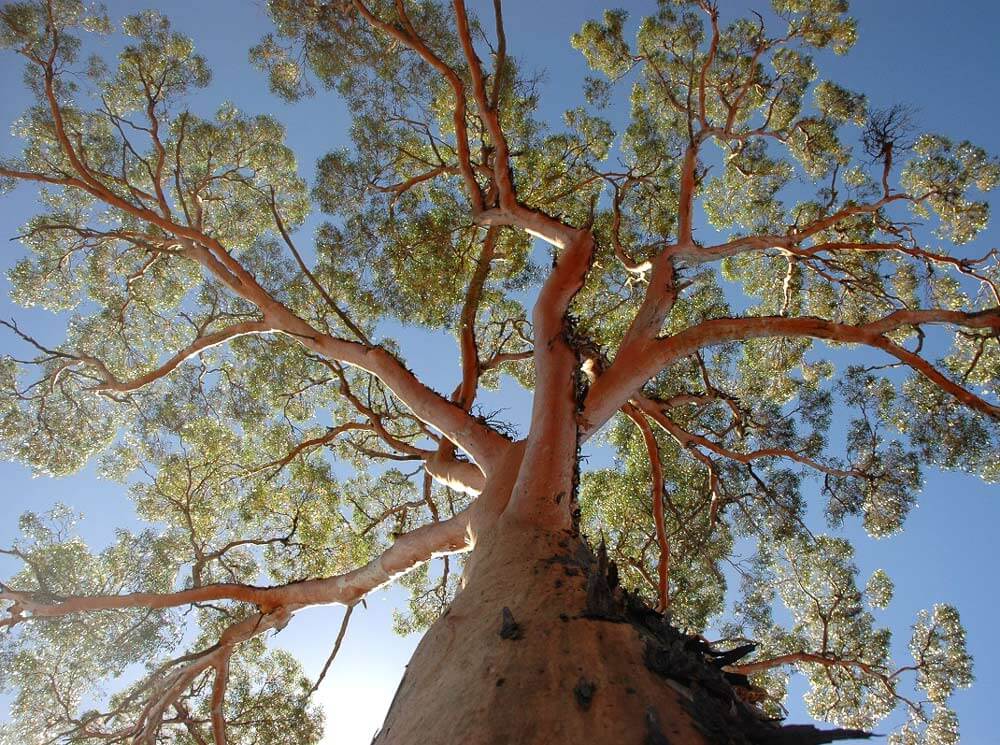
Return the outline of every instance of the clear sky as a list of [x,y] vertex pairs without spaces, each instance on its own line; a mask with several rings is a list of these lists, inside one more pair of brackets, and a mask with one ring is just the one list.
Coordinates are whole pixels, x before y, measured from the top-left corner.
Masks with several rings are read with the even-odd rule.
[[[976,685],[954,697],[965,743],[998,743],[995,693],[1000,690],[1000,659],[995,630],[1000,582],[995,549],[1000,512],[1000,489],[964,475],[929,471],[923,497],[900,536],[877,542],[853,529],[862,577],[881,566],[896,580],[897,596],[881,619],[896,632],[896,659],[905,659],[909,628],[918,610],[939,601],[957,604],[969,632],[969,648],[975,659]],[[971,141],[1000,154],[1000,53],[995,44],[1000,25],[1000,4],[992,0],[964,0],[946,5],[935,0],[872,0],[854,3],[860,26],[860,40],[848,57],[821,56],[822,75],[865,93],[876,108],[900,102],[917,107],[920,128]],[[161,3],[115,0],[107,2],[112,19],[154,5],[169,14],[178,29],[192,37],[214,71],[213,84],[194,100],[194,108],[208,113],[227,98],[247,112],[272,112],[285,122],[304,177],[312,179],[315,160],[328,150],[346,143],[347,118],[342,104],[328,93],[291,106],[270,97],[264,79],[247,64],[247,50],[269,27],[262,3],[239,0],[171,0]],[[391,633],[391,607],[403,597],[393,590],[377,593],[355,615],[343,650],[318,695],[328,711],[328,742],[344,745],[368,743],[383,716],[417,637],[401,639]],[[579,84],[587,70],[582,57],[570,47],[568,38],[586,18],[599,15],[608,4],[602,0],[504,0],[510,48],[529,68],[548,71],[541,98],[543,114],[553,120],[565,109],[583,102]],[[66,480],[34,479],[19,465],[0,463],[0,546],[9,542],[16,529],[16,516],[24,509],[43,510],[60,500],[89,515],[82,528],[86,537],[98,546],[108,540],[114,527],[134,520],[131,504],[118,487],[96,479],[91,471]],[[273,642],[298,653],[310,674],[317,674],[331,646],[343,610],[322,607],[302,612]],[[420,337],[420,344],[406,343],[410,366],[442,390],[449,390],[455,379],[453,342],[445,337]],[[59,342],[60,326],[44,314],[16,308],[8,302],[6,279],[0,280],[0,318],[14,316],[41,339]],[[0,200],[0,237],[13,237],[32,212],[33,195],[28,188]],[[0,122],[12,122],[28,103],[17,72],[10,72],[0,83]],[[0,263],[6,270],[22,253],[18,242],[2,243]],[[999,244],[1000,229],[993,227],[970,249],[981,253]],[[789,720],[806,722],[807,718],[793,685]],[[0,136],[0,154],[14,153],[18,146],[5,127]],[[654,3],[631,0],[623,5],[638,16]],[[724,10],[764,4],[725,0]],[[0,335],[0,352],[15,349],[14,339]],[[508,418],[519,419],[516,402]],[[0,577],[11,567],[0,562]]]

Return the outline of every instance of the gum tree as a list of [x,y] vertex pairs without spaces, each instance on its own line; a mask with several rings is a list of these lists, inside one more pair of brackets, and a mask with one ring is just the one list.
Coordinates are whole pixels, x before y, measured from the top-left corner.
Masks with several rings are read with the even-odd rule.
[[[19,236],[28,256],[10,272],[16,302],[45,307],[66,320],[65,339],[51,344],[13,320],[2,322],[27,354],[0,361],[3,452],[45,474],[68,475],[96,457],[105,476],[127,483],[146,530],[119,532],[112,546],[92,551],[76,536],[71,509],[21,516],[21,538],[2,550],[23,567],[1,585],[4,684],[16,691],[9,742],[316,742],[322,722],[298,663],[265,643],[308,605],[360,603],[370,591],[397,579],[413,591],[403,628],[427,628],[376,742],[822,742],[860,735],[900,706],[909,718],[892,743],[957,742],[949,695],[972,678],[957,610],[937,604],[916,619],[907,662],[890,659],[890,636],[870,611],[890,602],[893,582],[883,573],[859,579],[850,542],[807,525],[805,493],[821,499],[831,527],[858,518],[875,537],[898,532],[915,500],[925,464],[997,476],[1000,305],[996,256],[962,252],[988,222],[984,193],[1000,178],[998,163],[973,144],[919,131],[907,109],[871,110],[863,96],[819,75],[814,51],[848,52],[857,32],[844,0],[774,0],[771,10],[729,22],[709,0],[663,2],[626,35],[626,14],[611,10],[572,38],[595,72],[583,82],[587,103],[553,124],[538,121],[536,83],[509,52],[500,0],[474,18],[463,2],[269,0],[275,31],[250,52],[278,96],[339,95],[350,105],[352,148],[325,155],[310,186],[301,180],[279,121],[223,105],[207,119],[187,108],[187,96],[211,79],[203,57],[155,11],[123,19],[124,48],[115,62],[86,56],[89,34],[114,32],[109,20],[74,0],[29,0],[0,9],[0,37],[9,59],[19,55],[35,102],[15,125],[24,153],[0,163],[4,187],[37,188],[39,208]],[[441,393],[413,374],[389,333],[410,324],[453,334],[456,386]],[[519,434],[476,403],[505,376],[531,391],[530,427]],[[810,712],[847,729],[780,728],[774,723],[790,672],[808,677]],[[600,432],[617,452],[614,466],[586,471],[579,448]],[[619,133],[602,115],[624,85],[631,108]],[[697,633],[718,624],[734,576],[743,592],[716,640]],[[328,216],[312,237],[299,228],[314,208]],[[752,561],[733,560],[737,547],[752,547]],[[335,460],[354,475],[336,478]]]

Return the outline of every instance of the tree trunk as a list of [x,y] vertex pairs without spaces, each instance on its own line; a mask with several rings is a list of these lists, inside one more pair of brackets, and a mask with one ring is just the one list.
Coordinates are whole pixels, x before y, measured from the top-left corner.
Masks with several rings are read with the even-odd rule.
[[739,698],[720,670],[705,657],[703,644],[674,630],[662,616],[617,586],[617,571],[603,556],[603,547],[594,555],[572,525],[545,526],[527,522],[506,512],[477,539],[465,573],[463,587],[448,610],[431,626],[411,659],[383,725],[372,745],[501,745],[572,743],[576,745],[710,745],[716,743],[815,743],[844,739],[844,733],[821,733],[811,727],[781,729]]

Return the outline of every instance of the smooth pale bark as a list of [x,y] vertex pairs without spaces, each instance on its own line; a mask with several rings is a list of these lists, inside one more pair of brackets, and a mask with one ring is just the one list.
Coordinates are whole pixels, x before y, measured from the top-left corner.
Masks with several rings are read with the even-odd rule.
[[577,477],[578,428],[576,418],[578,406],[576,381],[580,364],[577,353],[572,344],[566,315],[570,302],[583,283],[590,266],[595,242],[589,231],[581,231],[572,244],[562,252],[553,271],[543,286],[534,307],[533,316],[535,339],[534,365],[536,378],[530,429],[525,451],[525,460],[510,499],[510,510],[521,518],[558,527],[568,527],[572,518],[571,505]]
[[528,521],[505,496],[532,475],[530,453],[520,454],[520,444],[509,451],[482,493],[496,506],[507,504],[497,519],[474,524],[473,546],[460,590],[450,607],[428,630],[407,667],[383,725],[372,745],[658,745],[763,744],[802,745],[857,738],[865,733],[845,730],[819,731],[810,726],[781,728],[740,699],[717,667],[706,660],[697,642],[669,627],[661,615],[614,589],[613,571],[590,550],[574,526],[552,526],[544,512],[531,513]]
[[387,550],[363,566],[340,575],[306,580],[272,587],[262,587],[232,583],[211,584],[169,593],[142,592],[111,595],[76,595],[55,601],[37,598],[33,592],[22,592],[0,584],[0,601],[10,602],[0,626],[12,626],[32,618],[57,617],[88,611],[130,608],[171,608],[202,602],[232,600],[254,604],[265,616],[277,612],[284,614],[308,606],[326,604],[352,605],[374,590],[437,556],[466,551],[475,545],[477,535],[495,522],[505,507],[523,451],[523,442],[510,444],[499,458],[499,474],[469,507],[446,520],[429,523],[400,536]]
[[945,324],[974,329],[1000,330],[1000,308],[991,308],[983,311],[965,312],[934,309],[896,311],[876,321],[856,326],[810,316],[789,318],[777,316],[722,318],[708,320],[668,337],[640,340],[621,349],[612,364],[591,386],[580,414],[581,440],[589,438],[652,377],[673,363],[702,349],[734,341],[744,341],[756,338],[803,337],[870,346],[882,350],[920,374],[967,406],[995,419],[1000,419],[1000,408],[984,400],[946,376],[921,357],[893,342],[886,334],[908,326]]
[[485,478],[481,470],[473,463],[450,458],[440,453],[436,453],[425,460],[425,470],[438,482],[456,491],[474,496],[481,493],[485,485]]
[[[704,745],[711,742],[701,734],[683,704],[683,694],[644,664],[644,639],[633,625],[586,617],[586,553],[571,530],[553,531],[503,517],[495,530],[483,538],[471,558],[464,587],[446,614],[428,631],[411,660],[380,733],[374,741],[377,745],[543,743],[607,744],[665,742],[675,745]],[[505,607],[519,630],[501,636]]]

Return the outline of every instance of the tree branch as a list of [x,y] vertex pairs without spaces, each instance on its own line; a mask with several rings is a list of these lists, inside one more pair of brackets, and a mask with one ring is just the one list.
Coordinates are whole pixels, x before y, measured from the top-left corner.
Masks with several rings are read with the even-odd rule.
[[178,352],[158,367],[144,374],[128,380],[121,380],[114,376],[103,362],[93,357],[86,355],[79,356],[80,360],[96,368],[104,378],[104,382],[91,387],[92,391],[122,393],[132,392],[166,376],[187,360],[202,353],[206,350],[241,336],[269,333],[275,330],[271,325],[263,322],[252,321],[235,324],[216,332],[200,336],[186,347]]
[[589,437],[649,379],[671,364],[701,349],[729,342],[768,337],[807,337],[839,342],[862,344],[883,350],[921,374],[967,406],[994,419],[1000,419],[1000,407],[987,402],[948,378],[925,360],[891,341],[884,334],[909,326],[928,324],[949,324],[963,327],[1000,331],[1000,307],[974,312],[967,312],[932,309],[896,311],[876,321],[856,326],[813,317],[791,318],[772,316],[710,319],[669,337],[657,339],[623,350],[604,374],[598,378],[588,393],[581,417],[582,438]]
[[651,429],[642,412],[632,405],[626,405],[623,409],[624,413],[634,422],[641,432],[647,451],[651,473],[651,504],[660,556],[658,564],[658,578],[657,587],[659,612],[666,612],[670,606],[669,581],[670,559],[670,548],[665,527],[663,504],[665,494],[664,475],[657,442]]

